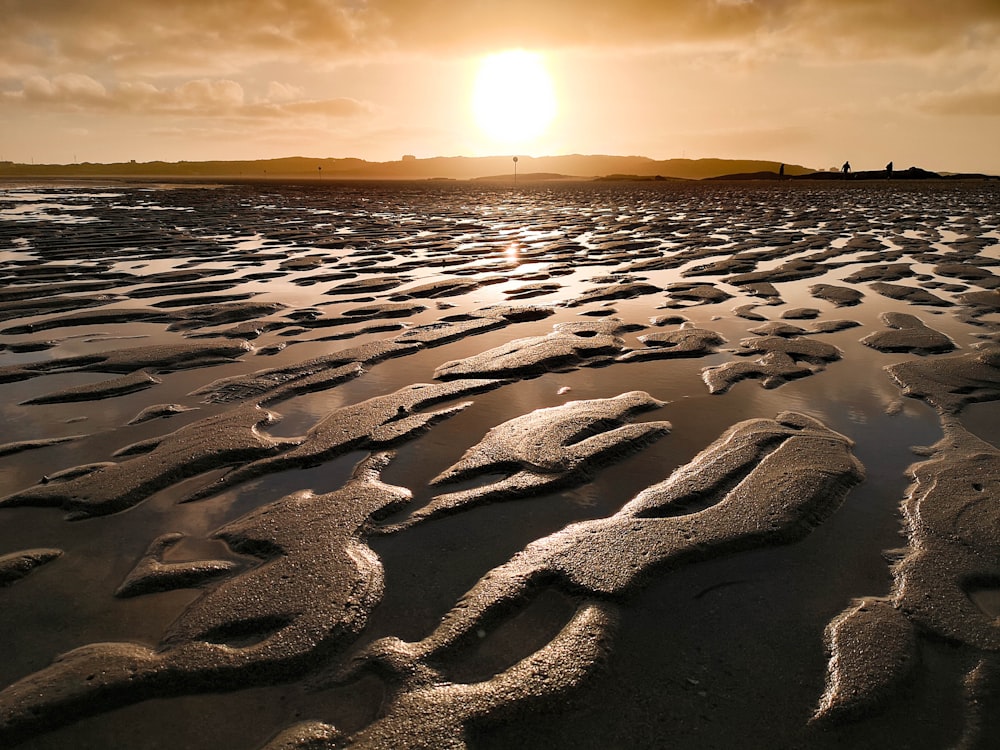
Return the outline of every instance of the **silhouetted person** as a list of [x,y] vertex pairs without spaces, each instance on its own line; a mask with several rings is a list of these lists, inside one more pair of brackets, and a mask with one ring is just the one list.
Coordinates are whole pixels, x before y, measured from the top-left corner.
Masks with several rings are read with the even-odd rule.
[[886,166],[886,170],[887,178],[891,179],[893,172],[893,161],[889,161]]
[[779,168],[779,176],[784,176],[785,167],[786,166],[782,163]]
[[849,162],[850,161],[845,161],[845,162],[842,167],[842,172],[845,176],[851,173],[851,166]]

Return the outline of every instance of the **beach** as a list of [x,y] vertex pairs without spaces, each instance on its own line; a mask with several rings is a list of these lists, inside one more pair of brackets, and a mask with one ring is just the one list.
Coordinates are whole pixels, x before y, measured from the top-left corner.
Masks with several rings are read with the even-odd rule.
[[996,180],[729,182],[315,182],[307,183],[24,182],[0,185],[0,634],[0,746],[40,748],[591,747],[995,747],[1000,740],[1000,187]]

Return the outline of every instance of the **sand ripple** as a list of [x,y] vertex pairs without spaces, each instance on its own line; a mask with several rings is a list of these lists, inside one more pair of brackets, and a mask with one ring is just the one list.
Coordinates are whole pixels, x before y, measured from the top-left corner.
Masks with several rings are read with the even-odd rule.
[[1000,189],[995,181],[575,184],[517,186],[462,183],[351,184],[119,185],[107,196],[64,185],[0,188],[0,207],[44,200],[73,206],[72,226],[30,212],[0,223],[0,407],[5,432],[0,450],[0,629],[6,639],[0,684],[0,746],[156,746],[168,726],[172,744],[193,748],[508,747],[728,747],[735,737],[751,747],[990,747],[1000,735],[998,464],[1000,411]]

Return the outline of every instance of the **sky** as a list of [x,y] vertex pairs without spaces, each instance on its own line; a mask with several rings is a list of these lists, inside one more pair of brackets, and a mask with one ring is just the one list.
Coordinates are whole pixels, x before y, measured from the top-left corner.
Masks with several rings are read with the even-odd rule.
[[[263,159],[287,156],[354,157],[377,161],[440,156],[597,154],[640,155],[658,159],[711,157],[774,160],[824,170],[850,160],[854,170],[917,166],[936,171],[1000,171],[1000,0],[365,0],[0,0],[0,160],[41,163]],[[482,124],[473,102],[494,97],[491,112],[511,111],[512,125],[541,107],[521,86],[473,95],[484,58],[519,49],[536,59],[549,83],[551,123],[530,140],[507,141]]]

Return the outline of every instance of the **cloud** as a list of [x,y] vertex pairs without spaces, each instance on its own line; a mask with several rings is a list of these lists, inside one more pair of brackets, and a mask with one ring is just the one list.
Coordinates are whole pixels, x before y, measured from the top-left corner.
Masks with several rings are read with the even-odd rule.
[[[19,96],[26,101],[52,103],[64,101],[73,103],[73,106],[101,106],[107,99],[108,93],[104,86],[89,76],[78,74],[65,74],[49,79],[38,75],[32,76],[25,80]],[[17,98],[17,95],[8,95],[12,98]]]
[[276,81],[271,81],[268,85],[266,99],[273,102],[291,101],[303,97],[304,91],[301,87],[291,85]]
[[124,82],[110,89],[90,76],[74,73],[57,75],[49,78],[37,75],[26,78],[20,90],[0,93],[0,100],[9,106],[99,114],[113,113],[148,116],[183,115],[199,117],[216,117],[274,119],[308,116],[343,119],[367,115],[374,111],[373,105],[350,98],[339,98],[319,100],[296,98],[301,93],[299,89],[272,81],[266,97],[248,101],[242,85],[235,81],[200,79],[188,81],[175,87],[159,88],[147,82]]
[[454,48],[471,51],[510,46],[540,47],[643,48],[711,45],[741,51],[779,47],[800,55],[837,59],[856,56],[883,57],[921,55],[978,44],[992,49],[1000,26],[1000,4],[993,0],[856,0],[700,0],[547,0],[509,0],[503,3],[391,0],[381,0],[367,4],[372,14],[379,14],[384,31],[396,48],[429,50]]
[[976,74],[953,88],[942,88],[900,95],[897,99],[899,106],[925,115],[944,116],[1000,117],[1000,48],[992,59],[986,59]]
[[963,87],[951,92],[932,92],[916,98],[913,103],[916,109],[926,114],[946,116],[983,116],[1000,117],[1000,86],[989,87],[980,85]]
[[874,59],[920,58],[948,52],[983,51],[990,55],[995,49],[995,41],[1000,30],[1000,4],[992,0],[950,0],[944,3],[937,0],[838,0],[832,3],[821,0],[804,0],[788,4],[782,18],[790,36],[798,43],[808,45],[821,57],[849,60],[861,58]]
[[181,75],[195,73],[232,73],[261,62],[316,60],[328,55],[339,59],[360,53],[374,43],[374,29],[380,24],[363,1],[341,0],[131,0],[127,4],[114,0],[0,0],[0,43],[4,46],[7,69],[59,71],[100,67],[133,76]]
[[124,4],[118,0],[0,0],[3,23],[0,33],[5,58],[1,72],[75,72],[93,65],[131,76],[230,74],[264,62],[278,61],[326,66],[389,55],[468,55],[506,47],[624,49],[712,45],[737,51],[778,49],[817,59],[886,58],[929,55],[958,49],[993,48],[1000,29],[1000,4],[995,0],[773,0],[576,0],[509,0],[503,3],[460,0],[133,0]]

